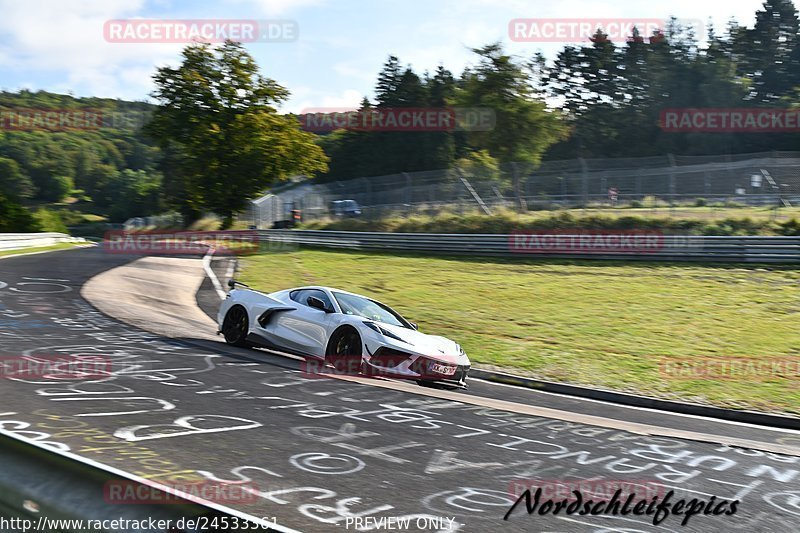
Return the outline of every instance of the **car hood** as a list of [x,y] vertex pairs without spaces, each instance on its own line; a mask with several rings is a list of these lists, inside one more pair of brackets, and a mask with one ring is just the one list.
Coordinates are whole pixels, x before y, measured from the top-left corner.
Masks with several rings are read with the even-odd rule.
[[411,345],[411,350],[406,344],[397,342],[390,338],[386,339],[397,344],[398,348],[435,359],[446,362],[457,364],[468,364],[464,362],[465,356],[461,356],[458,344],[448,338],[440,336],[425,334],[415,330],[388,324],[381,322],[376,322],[381,328],[400,337],[406,341]]

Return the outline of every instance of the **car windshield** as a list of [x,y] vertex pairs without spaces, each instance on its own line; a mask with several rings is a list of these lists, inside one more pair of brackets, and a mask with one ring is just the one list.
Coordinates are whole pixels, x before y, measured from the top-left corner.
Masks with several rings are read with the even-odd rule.
[[357,295],[335,292],[334,295],[341,308],[343,313],[350,315],[354,315],[384,323],[391,325],[410,328],[410,324],[397,313],[387,306],[373,300]]

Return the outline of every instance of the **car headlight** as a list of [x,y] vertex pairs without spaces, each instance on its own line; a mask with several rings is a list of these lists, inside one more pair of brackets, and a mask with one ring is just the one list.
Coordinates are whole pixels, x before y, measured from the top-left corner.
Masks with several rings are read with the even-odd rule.
[[412,344],[395,334],[387,330],[382,328],[377,324],[373,322],[369,321],[364,321],[363,324],[379,334],[392,339],[398,340],[407,344],[411,345]]

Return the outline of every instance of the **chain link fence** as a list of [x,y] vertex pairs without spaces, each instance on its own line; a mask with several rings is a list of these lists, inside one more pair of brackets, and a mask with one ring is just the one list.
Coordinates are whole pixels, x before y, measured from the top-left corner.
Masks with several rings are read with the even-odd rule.
[[669,212],[681,207],[696,206],[724,207],[747,206],[789,207],[800,204],[800,152],[767,152],[761,153],[714,156],[674,156],[670,154],[654,157],[547,161],[537,166],[525,163],[507,163],[495,170],[449,169],[395,174],[320,183],[304,180],[274,189],[272,193],[255,200],[240,220],[259,229],[271,228],[276,221],[289,220],[293,210],[300,210],[304,221],[333,216],[332,202],[338,200],[355,200],[361,208],[360,216],[374,218],[396,215],[479,212],[489,214],[502,207],[522,210],[599,209],[614,207],[644,208]]

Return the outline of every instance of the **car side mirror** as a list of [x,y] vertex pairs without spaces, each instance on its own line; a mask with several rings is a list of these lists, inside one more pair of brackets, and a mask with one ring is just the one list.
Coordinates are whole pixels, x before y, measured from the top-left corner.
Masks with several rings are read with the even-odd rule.
[[308,306],[321,310],[325,312],[330,312],[326,305],[322,300],[318,298],[313,296],[309,296],[306,302]]
[[418,324],[414,322],[409,322],[409,323],[414,330],[418,330]]

